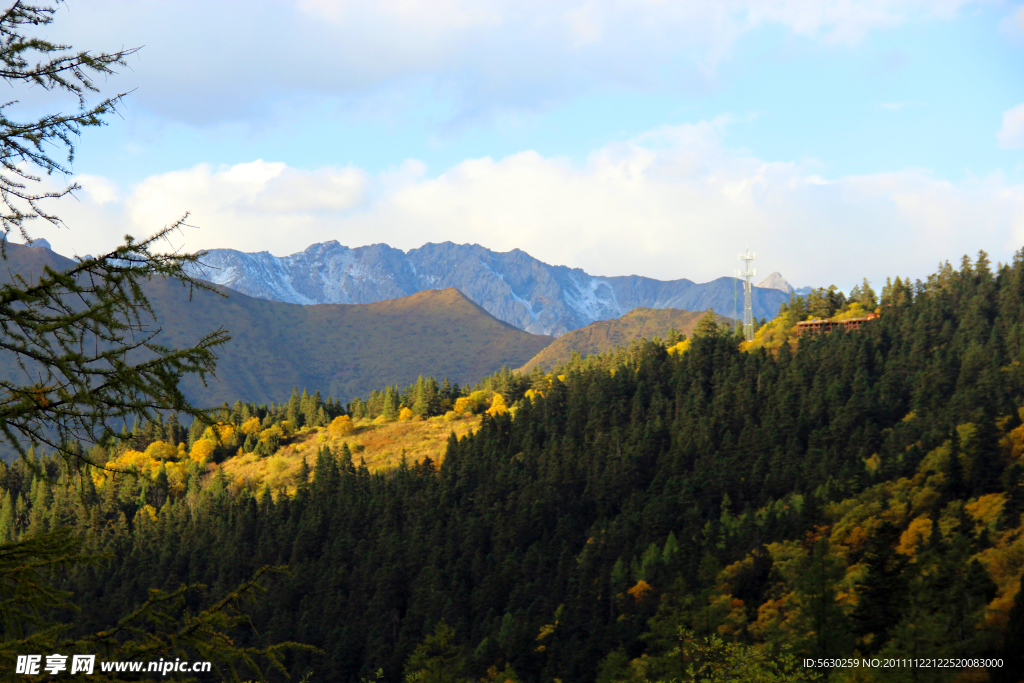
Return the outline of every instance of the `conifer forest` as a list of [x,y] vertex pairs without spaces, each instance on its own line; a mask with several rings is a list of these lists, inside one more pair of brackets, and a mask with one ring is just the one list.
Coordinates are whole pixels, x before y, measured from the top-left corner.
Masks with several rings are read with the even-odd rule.
[[[71,596],[55,617],[72,635],[99,632],[146,600],[150,591],[203,583],[206,592],[188,598],[182,609],[197,610],[268,566],[287,568],[262,577],[263,592],[223,631],[242,649],[296,642],[266,680],[409,681],[633,682],[683,680],[1020,681],[1024,621],[1024,249],[1008,264],[990,264],[985,254],[940,268],[924,282],[890,281],[878,298],[867,282],[846,297],[832,288],[793,298],[776,319],[763,322],[752,344],[707,317],[688,340],[675,333],[562,364],[550,374],[500,372],[466,388],[422,377],[408,388],[389,387],[344,404],[309,387],[270,406],[238,402],[188,426],[172,414],[124,428],[112,446],[83,448],[81,462],[37,452],[0,467],[0,540],[7,544],[68,528],[91,559],[46,575],[49,585]],[[353,441],[360,432],[406,423],[447,430],[461,420],[477,421],[434,453],[370,467]],[[291,477],[239,476],[231,462],[272,463],[302,439],[312,446]],[[870,310],[880,315],[856,330],[797,336],[795,323],[810,316],[841,318]],[[957,667],[836,667],[821,661],[970,660]],[[1001,661],[1001,666],[969,665],[972,660]]]
[[[1024,247],[1024,106],[1020,76],[1024,28],[1022,3],[872,1],[588,2],[147,2],[7,0],[0,16],[0,174],[0,681],[325,683],[1024,683]],[[722,277],[723,256],[751,234],[768,251],[759,285],[749,244],[734,278]],[[780,271],[809,282],[861,285],[794,288]]]

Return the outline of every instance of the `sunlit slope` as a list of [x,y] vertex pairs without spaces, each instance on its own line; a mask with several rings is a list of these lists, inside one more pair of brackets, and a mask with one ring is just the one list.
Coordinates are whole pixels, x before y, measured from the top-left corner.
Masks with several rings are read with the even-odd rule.
[[287,440],[275,454],[264,458],[252,453],[235,456],[223,462],[221,466],[233,486],[239,487],[250,485],[259,490],[265,483],[273,491],[284,490],[293,494],[304,460],[310,469],[314,469],[319,451],[324,445],[339,455],[347,443],[354,465],[364,464],[372,472],[392,469],[399,466],[404,456],[409,466],[420,465],[428,456],[434,464],[442,463],[450,435],[454,432],[458,438],[474,432],[480,427],[481,416],[467,415],[451,420],[437,418],[374,424],[367,420],[356,425],[353,432],[342,436],[332,437],[326,428],[306,428]]
[[[526,372],[537,366],[550,373],[558,364],[567,362],[575,350],[583,357],[613,350],[618,346],[627,346],[639,336],[650,340],[656,336],[664,338],[673,327],[679,333],[690,337],[698,322],[706,312],[669,309],[636,308],[620,318],[596,322],[582,328],[564,334],[523,365],[521,369]],[[718,316],[720,321],[732,326],[734,322],[729,318]]]
[[[466,385],[505,366],[518,367],[551,342],[551,337],[526,333],[495,318],[455,289],[423,291],[404,298],[359,305],[329,304],[305,306],[254,299],[223,288],[228,297],[205,291],[194,291],[190,302],[188,290],[173,281],[153,280],[145,287],[162,331],[156,340],[168,346],[180,347],[196,343],[205,333],[224,327],[233,339],[218,350],[217,376],[204,385],[193,376],[185,379],[186,394],[197,404],[210,406],[240,400],[268,403],[290,394],[294,386],[333,395],[344,401],[389,384],[407,385],[422,373]],[[45,264],[58,269],[72,268],[73,262],[46,249],[9,244],[2,274],[40,272]],[[0,357],[0,373],[12,374],[12,363]]]

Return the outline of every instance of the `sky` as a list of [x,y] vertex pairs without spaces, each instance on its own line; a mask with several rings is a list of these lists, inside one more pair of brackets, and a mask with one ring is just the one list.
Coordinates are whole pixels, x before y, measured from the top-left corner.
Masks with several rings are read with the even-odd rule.
[[[795,286],[853,286],[866,277],[878,285],[891,275],[925,279],[943,261],[986,250],[993,261],[1007,262],[1024,244],[1024,5],[1018,0],[381,0],[227,1],[67,0],[40,35],[84,49],[106,51],[142,46],[117,73],[100,83],[102,96],[131,91],[107,127],[83,131],[69,175],[45,178],[53,188],[76,181],[83,189],[50,207],[67,226],[31,228],[64,255],[100,253],[128,234],[143,238],[189,212],[188,224],[168,246],[192,250],[222,248],[287,255],[331,239],[352,247],[382,242],[406,250],[431,242],[475,243],[500,252],[518,248],[548,263],[577,267],[595,275],[638,275],[703,282],[732,273],[745,247],[756,253],[757,279],[778,270]],[[72,102],[39,90],[14,91],[10,111],[26,116],[73,108]]]

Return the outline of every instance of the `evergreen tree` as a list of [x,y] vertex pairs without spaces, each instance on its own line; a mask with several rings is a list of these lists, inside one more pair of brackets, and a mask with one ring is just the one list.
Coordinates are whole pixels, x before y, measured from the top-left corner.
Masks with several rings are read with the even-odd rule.
[[387,421],[392,421],[397,420],[399,409],[399,399],[398,392],[391,385],[387,386],[382,398],[382,402],[381,413]]
[[179,443],[183,442],[188,438],[187,433],[180,424],[177,414],[172,412],[168,417],[165,427],[166,436],[168,443],[175,446]]
[[860,285],[854,287],[850,293],[849,300],[860,304],[864,309],[873,310],[878,306],[877,296],[869,281],[865,278]]
[[909,558],[896,552],[895,548],[901,531],[890,522],[883,522],[881,527],[868,540],[863,559],[867,570],[866,577],[861,587],[857,604],[852,615],[858,636],[872,636],[866,651],[875,652],[886,640],[890,630],[899,623],[907,604],[906,598],[908,578],[904,571]]
[[709,309],[705,314],[698,322],[694,332],[694,339],[707,338],[716,338],[722,336],[722,330],[713,311]]
[[465,658],[461,648],[455,644],[455,631],[442,620],[437,625],[432,633],[414,650],[405,667],[406,679],[424,683],[458,683],[464,680]]
[[0,504],[0,544],[12,542],[16,537],[16,532],[14,524],[15,518],[15,506],[12,497],[11,490],[7,489]]
[[325,426],[326,422],[318,417],[322,413],[323,403],[319,390],[316,390],[313,395],[308,397],[304,412],[305,425],[316,426]]
[[[297,387],[295,387],[289,400],[286,409],[284,417],[294,429],[299,429],[302,425],[303,416],[302,405],[302,400],[297,391]],[[303,395],[308,402],[308,395],[304,388]]]

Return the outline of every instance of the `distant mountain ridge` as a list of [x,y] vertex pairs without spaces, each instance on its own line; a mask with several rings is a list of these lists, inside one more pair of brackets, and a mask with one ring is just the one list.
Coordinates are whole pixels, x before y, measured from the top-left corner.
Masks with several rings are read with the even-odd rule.
[[[203,334],[224,327],[232,339],[219,349],[216,376],[205,386],[196,376],[187,376],[181,384],[187,397],[199,406],[213,406],[239,399],[264,403],[286,399],[294,387],[319,390],[325,399],[329,393],[344,401],[393,384],[405,386],[422,374],[469,385],[505,366],[518,367],[554,340],[550,337],[529,334],[495,318],[454,288],[422,291],[406,297],[360,305],[325,305],[303,306],[257,299],[224,289],[225,297],[213,292],[197,291],[190,302],[189,292],[178,283],[156,277],[142,285],[162,330],[155,341],[167,346],[181,348],[194,345]],[[39,275],[47,265],[58,271],[70,269],[75,263],[47,249],[9,243],[0,271],[0,282],[9,281],[13,273],[28,278]],[[26,382],[26,372],[18,367],[12,355],[0,352],[0,378],[18,382]]]
[[[664,281],[638,276],[595,277],[580,269],[546,264],[519,249],[498,253],[477,245],[458,245],[451,242],[433,243],[405,252],[382,243],[352,249],[333,241],[312,245],[303,251],[279,258],[267,252],[247,253],[229,249],[215,249],[208,251],[200,277],[255,298],[306,305],[324,303],[369,303],[407,296],[423,290],[455,287],[495,317],[530,333],[557,336],[597,321],[617,318],[638,307],[714,311],[727,315],[742,312],[742,289],[734,278],[724,277],[702,285],[686,279]],[[753,316],[772,318],[790,295],[778,289],[755,287],[753,291]]]

